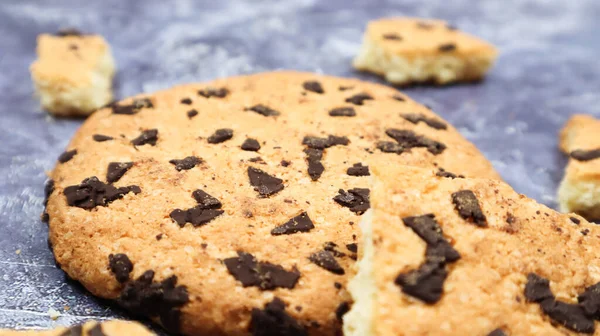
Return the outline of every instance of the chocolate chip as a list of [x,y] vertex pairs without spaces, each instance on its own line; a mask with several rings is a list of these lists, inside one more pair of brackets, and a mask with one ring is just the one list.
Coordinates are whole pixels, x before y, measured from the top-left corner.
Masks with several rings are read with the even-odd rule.
[[192,104],[192,100],[189,98],[184,98],[180,100],[180,103],[183,104],[190,105]]
[[82,32],[74,28],[63,28],[65,29],[60,29],[56,34],[55,32],[55,36],[62,37],[71,36],[75,36],[79,37],[84,35]]
[[162,240],[163,236],[163,234],[161,233],[157,235],[156,234],[155,239],[158,241]]
[[543,312],[549,316],[554,321],[559,323],[567,328],[580,333],[594,333],[595,329],[595,324],[593,319],[585,315],[584,311],[581,306],[552,299],[548,299],[541,302],[540,306]]
[[480,227],[487,227],[487,220],[481,209],[477,198],[474,193],[470,190],[462,190],[452,194],[452,201],[460,217]]
[[265,172],[257,168],[252,167],[248,167],[247,173],[248,172],[250,183],[259,194],[260,196],[265,197],[270,196],[284,189],[283,180],[276,177],[272,176]]
[[[391,129],[387,129],[385,134],[394,139],[398,143],[400,152],[397,153],[400,154],[405,150],[412,149],[410,148],[425,147],[431,153],[435,155],[441,154],[446,148],[444,144],[421,135],[418,135],[412,131],[408,130]],[[381,150],[385,152],[389,152],[391,151],[386,151],[384,146]]]
[[308,336],[308,332],[295,319],[285,312],[285,305],[283,301],[276,297],[272,301],[266,304],[264,310],[256,308],[252,309],[250,326],[249,330],[252,336]]
[[388,141],[381,141],[377,143],[377,149],[378,149],[385,153],[392,153],[401,154],[406,149],[397,143]]
[[187,113],[188,118],[191,119],[196,116],[198,115],[198,111],[195,109],[191,109],[193,110],[189,110]]
[[340,289],[343,287],[341,283],[337,282],[334,282],[334,287],[339,290]]
[[354,212],[360,215],[370,208],[370,200],[369,198],[370,190],[366,188],[356,188],[350,189],[347,192],[342,189],[338,191],[339,194],[332,199],[337,203],[341,205],[350,209],[350,211]]
[[63,191],[69,206],[74,206],[89,210],[94,208],[97,206],[105,206],[114,201],[121,198],[126,194],[130,192],[137,194],[142,191],[139,187],[134,185],[130,186],[117,188],[109,184],[107,184],[100,181],[95,176],[84,179],[81,184],[67,187]]
[[349,302],[345,301],[341,303],[340,303],[336,309],[335,313],[338,320],[338,321],[342,321],[343,316],[350,310],[350,306]]
[[178,333],[180,329],[180,325],[181,307],[189,302],[189,297],[186,287],[181,285],[177,286],[177,276],[173,275],[159,282],[153,281],[155,273],[151,270],[148,270],[135,280],[127,282],[118,299],[119,304],[131,312],[138,315],[154,318],[158,317],[162,325],[166,330],[174,333]]
[[320,267],[325,269],[332,273],[339,275],[345,274],[344,270],[335,259],[333,254],[329,251],[321,250],[310,255],[309,260]]
[[329,115],[335,117],[352,117],[356,116],[356,111],[351,107],[341,107],[339,108],[335,108],[329,111]]
[[351,244],[346,244],[346,248],[350,251],[354,253],[357,253],[358,249],[358,247],[356,243],[349,243]]
[[249,162],[265,164],[267,163],[260,157],[255,157],[248,159]]
[[399,95],[396,95],[392,96],[392,98],[398,101],[403,102],[406,100],[403,96]]
[[247,151],[256,151],[260,150],[261,147],[259,143],[256,139],[248,138],[243,142],[242,146],[241,144],[241,149]]
[[69,328],[62,332],[59,336],[82,336],[83,332],[83,328],[81,325],[77,325]]
[[346,99],[345,102],[351,103],[359,106],[363,105],[365,100],[373,100],[374,98],[368,94],[364,93],[361,93],[354,95]]
[[63,152],[58,158],[58,161],[61,163],[65,163],[71,160],[77,153],[77,149],[73,149],[73,150]]
[[222,98],[226,97],[229,93],[228,89],[224,88],[213,88],[209,87],[198,91],[199,95],[205,98],[209,98],[213,97],[218,98]]
[[203,162],[204,161],[200,158],[195,156],[189,156],[179,160],[177,159],[173,159],[168,162],[174,165],[175,165],[175,169],[178,171],[187,170],[189,170],[195,167]]
[[155,146],[158,139],[158,130],[156,129],[148,129],[150,130],[145,130],[136,138],[131,141],[131,143],[135,146],[140,146],[144,145],[149,144],[152,146]]
[[307,81],[303,83],[303,87],[305,90],[320,94],[324,94],[324,90],[320,83],[316,81]]
[[444,52],[448,52],[453,51],[457,49],[457,46],[453,43],[447,43],[439,46],[439,51]]
[[349,139],[344,136],[338,136],[330,135],[326,138],[321,138],[314,136],[305,136],[303,139],[302,144],[310,148],[317,149],[325,149],[337,145],[349,145]]
[[541,277],[533,273],[529,273],[527,276],[527,281],[524,292],[525,297],[528,301],[533,302],[539,303],[547,299],[554,299],[554,296],[550,289],[549,280]]
[[353,89],[353,86],[339,86],[338,90],[340,91],[344,91]]
[[184,227],[186,223],[191,223],[195,227],[203,226],[224,213],[224,210],[214,209],[205,209],[201,204],[192,208],[186,210],[178,209],[173,210],[170,214],[170,216],[180,227]]
[[329,135],[327,139],[328,145],[328,147],[337,146],[337,145],[341,145],[345,146],[349,144],[350,141],[349,140],[346,136],[339,136]]
[[579,219],[574,217],[570,217],[570,219],[574,224],[578,225],[580,224],[580,220]]
[[588,161],[600,158],[600,149],[595,149],[593,150],[575,150],[570,153],[570,157],[576,160],[581,161]]
[[507,336],[505,332],[502,329],[498,328],[494,330],[487,334],[487,336]]
[[196,189],[192,194],[193,197],[203,209],[217,209],[221,208],[222,205],[220,201],[216,198],[207,193],[200,189]]
[[93,138],[94,141],[99,142],[103,142],[111,140],[115,139],[114,138],[110,136],[99,134],[94,134],[92,138]]
[[241,282],[244,287],[254,286],[262,290],[272,290],[276,288],[285,288],[290,289],[294,288],[300,277],[300,273],[295,267],[290,271],[285,270],[282,266],[266,262],[258,261],[253,255],[238,250],[237,255],[239,256],[225,259],[224,263],[231,275],[237,280]]
[[411,296],[421,300],[426,303],[432,304],[437,302],[440,300],[443,293],[443,286],[448,273],[443,263],[437,262],[426,262],[417,269],[401,274],[395,279],[395,283],[401,287],[403,292]]
[[399,115],[406,120],[414,124],[418,124],[419,122],[423,122],[430,127],[435,129],[438,130],[446,130],[448,126],[444,123],[440,121],[433,118],[430,118],[422,114],[412,113],[407,113]]
[[332,253],[334,257],[345,257],[346,255],[346,254],[337,250],[337,244],[336,244],[333,242],[326,242],[324,245],[323,249]]
[[113,183],[117,181],[133,166],[133,162],[112,162],[108,164],[106,179],[108,183]]
[[128,256],[122,253],[116,254],[109,254],[109,266],[110,270],[114,273],[115,277],[118,282],[123,283],[129,280],[129,276],[133,269],[133,265]]
[[433,213],[420,216],[406,217],[402,219],[404,224],[410,228],[427,244],[426,255],[431,259],[436,259],[436,261],[453,262],[460,258],[460,254],[449,243],[444,236],[441,228],[435,219]]
[[112,104],[112,110],[113,114],[132,115],[136,114],[143,108],[153,108],[154,106],[151,100],[147,98],[141,98],[137,99],[134,99],[131,104],[126,105]]
[[303,212],[299,215],[294,217],[285,223],[273,229],[271,232],[272,235],[283,235],[283,234],[287,235],[296,233],[301,232],[307,232],[313,229],[314,225],[312,221],[306,212]]
[[578,301],[583,310],[586,315],[591,317],[597,320],[600,320],[600,282],[586,288],[584,292],[578,296]]
[[393,33],[385,33],[387,34],[383,34],[383,38],[387,40],[391,40],[400,41],[403,39],[399,34]]
[[87,332],[87,336],[108,336],[108,335],[104,333],[102,327],[99,323],[95,325]]
[[307,156],[308,169],[308,173],[312,180],[314,181],[318,180],[324,171],[324,167],[321,161],[323,154],[323,150],[310,148],[303,150]]
[[280,115],[280,112],[261,104],[260,104],[244,109],[247,111],[252,111],[264,116],[276,116]]
[[370,176],[369,167],[367,166],[363,166],[362,163],[356,163],[351,167],[347,169],[347,174],[351,176]]
[[581,234],[585,236],[587,236],[587,233],[588,235],[590,230],[588,229],[583,229],[585,230],[581,230]]
[[417,22],[417,27],[423,29],[428,30],[433,28],[434,26],[433,24],[426,22],[422,21],[418,21],[420,22]]
[[53,192],[55,188],[55,184],[54,180],[50,179],[45,182],[44,189],[44,200],[43,202],[44,210],[42,215],[41,218],[43,222],[48,223],[50,219],[46,209],[47,204],[50,196]]
[[290,166],[291,164],[291,162],[286,160],[282,160],[280,163],[281,166],[286,167]]
[[453,179],[458,178],[464,178],[464,175],[457,175],[453,173],[449,172],[444,169],[440,167],[436,173],[436,176],[441,177],[449,178]]
[[225,128],[223,129],[219,129],[215,131],[212,135],[207,138],[208,143],[212,144],[216,144],[224,142],[232,138],[233,136],[233,130],[231,129]]

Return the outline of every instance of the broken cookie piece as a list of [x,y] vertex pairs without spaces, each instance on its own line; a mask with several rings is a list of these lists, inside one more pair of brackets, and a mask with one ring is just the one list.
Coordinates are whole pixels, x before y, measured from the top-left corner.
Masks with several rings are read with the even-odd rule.
[[570,157],[558,190],[559,207],[562,212],[575,212],[591,220],[600,219],[600,136],[600,120],[588,115],[573,115],[560,132],[560,149]]
[[36,92],[40,99],[42,108],[57,116],[87,116],[97,109],[111,102],[112,98],[112,81],[115,70],[114,60],[111,54],[110,47],[101,35],[89,35],[69,30],[68,33],[60,32],[55,35],[43,34],[37,37],[37,51],[38,59],[29,67]]
[[421,83],[430,83],[441,85],[456,82],[470,82],[482,79],[494,62],[498,52],[495,47],[480,39],[460,31],[441,20],[427,20],[415,18],[388,18],[373,21],[368,24],[361,49],[353,64],[356,69],[375,73],[384,77],[389,82],[396,85],[405,85]]

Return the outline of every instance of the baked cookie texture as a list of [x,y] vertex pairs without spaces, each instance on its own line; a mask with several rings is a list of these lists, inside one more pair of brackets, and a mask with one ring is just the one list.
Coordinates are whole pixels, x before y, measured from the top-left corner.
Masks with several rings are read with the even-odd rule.
[[551,335],[600,334],[599,320],[600,316],[600,228],[575,214],[560,214],[517,193],[504,183],[497,180],[437,176],[429,169],[379,163],[372,163],[371,209],[364,215],[360,224],[363,232],[359,253],[358,273],[348,287],[355,301],[351,311],[344,316],[345,336],[430,335]]
[[480,39],[458,30],[444,21],[438,20],[411,18],[386,18],[369,22],[363,40],[361,48],[353,63],[356,69],[375,73],[384,77],[386,81],[396,85],[406,85],[422,83],[432,83],[440,85],[456,82],[471,82],[481,80],[497,58],[497,51],[495,47]]
[[58,161],[46,190],[50,241],[56,259],[63,270],[97,296],[115,300],[135,314],[151,317],[170,331],[191,335],[332,335],[341,330],[341,317],[350,305],[345,283],[352,274],[357,248],[360,216],[369,208],[370,176],[368,160],[377,159],[393,163],[435,168],[438,174],[476,176],[499,179],[488,160],[450,125],[427,108],[391,88],[356,80],[293,72],[274,72],[224,79],[206,83],[184,85],[149,95],[140,95],[99,110],[84,123]]
[[70,327],[60,327],[52,330],[38,331],[20,331],[0,329],[0,336],[26,336],[30,335],[35,336],[126,336],[149,336],[156,335],[139,323],[124,321],[114,320],[100,323],[96,322],[88,322],[84,324]]
[[600,219],[600,136],[600,121],[592,116],[579,114],[571,117],[560,132],[560,149],[570,157],[565,170],[564,177],[559,186],[558,195],[560,210],[564,212],[575,212],[594,220]]
[[115,70],[115,64],[108,44],[101,35],[86,35],[74,30],[65,30],[54,35],[46,34],[39,35],[37,39],[37,60],[31,65],[30,70],[36,93],[41,102],[42,108],[57,116],[86,116],[112,101],[112,81]]

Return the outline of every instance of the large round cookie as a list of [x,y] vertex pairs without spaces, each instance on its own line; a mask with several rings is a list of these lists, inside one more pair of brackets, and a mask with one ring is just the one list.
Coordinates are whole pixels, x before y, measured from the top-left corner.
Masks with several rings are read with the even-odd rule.
[[152,317],[170,331],[193,335],[333,335],[340,330],[340,316],[347,310],[349,297],[345,287],[356,256],[360,216],[369,206],[368,162],[372,159],[426,167],[436,165],[443,176],[460,175],[499,178],[485,158],[451,126],[434,113],[391,88],[365,82],[306,73],[276,72],[218,80],[210,83],[184,85],[150,95],[134,97],[99,110],[84,123],[57,164],[48,187],[47,215],[55,257],[62,269],[97,296],[113,299],[135,314]]

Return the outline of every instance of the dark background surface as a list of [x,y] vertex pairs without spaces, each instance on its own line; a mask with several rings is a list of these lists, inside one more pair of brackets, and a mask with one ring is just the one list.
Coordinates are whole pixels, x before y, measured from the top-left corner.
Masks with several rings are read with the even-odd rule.
[[[485,82],[475,85],[434,88],[423,87],[404,90],[412,97],[431,106],[479,147],[502,175],[516,190],[550,206],[555,207],[555,193],[566,160],[557,150],[557,131],[572,113],[590,113],[600,117],[600,1],[596,0],[504,0],[482,1],[463,0],[355,1],[340,0],[250,1],[149,1],[99,0],[95,1],[55,0],[36,1],[0,0],[0,327],[41,328],[77,323],[92,318],[106,319],[125,316],[120,311],[94,299],[75,283],[66,281],[63,272],[56,268],[47,244],[47,228],[39,219],[42,208],[45,175],[82,121],[55,119],[41,111],[34,97],[27,66],[35,59],[35,39],[38,34],[69,26],[103,35],[112,46],[118,67],[115,91],[117,99],[141,92],[150,92],[180,83],[209,80],[218,77],[278,69],[295,69],[379,81],[376,77],[355,73],[349,65],[360,44],[362,32],[368,20],[384,16],[401,15],[442,18],[497,45],[502,54]],[[63,314],[54,322],[48,315],[49,307]]]

